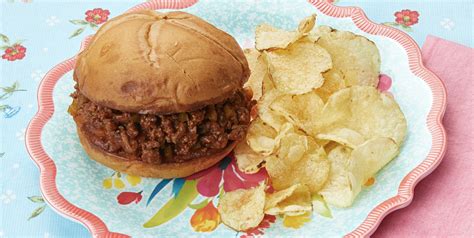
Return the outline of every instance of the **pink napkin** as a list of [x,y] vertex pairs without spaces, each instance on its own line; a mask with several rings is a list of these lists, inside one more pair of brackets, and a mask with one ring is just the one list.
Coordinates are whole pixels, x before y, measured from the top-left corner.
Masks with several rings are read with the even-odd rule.
[[474,125],[474,49],[432,36],[428,36],[422,48],[423,59],[425,66],[437,74],[445,84],[447,90],[448,102],[447,109],[443,120],[448,139],[447,152],[442,162],[434,172],[419,183],[416,188],[414,199],[410,206],[388,215],[373,236],[374,237],[474,237]]

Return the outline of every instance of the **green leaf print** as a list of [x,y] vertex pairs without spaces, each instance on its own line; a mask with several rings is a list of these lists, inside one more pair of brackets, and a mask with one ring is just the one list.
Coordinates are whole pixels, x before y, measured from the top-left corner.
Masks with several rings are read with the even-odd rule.
[[167,222],[183,212],[188,206],[198,195],[196,187],[196,181],[192,180],[186,180],[182,188],[176,197],[172,197],[152,218],[142,226],[146,228],[150,228],[158,226]]
[[75,31],[71,34],[69,38],[70,38],[70,39],[79,35],[85,30],[84,26],[83,28],[80,28]]
[[0,38],[4,43],[9,44],[10,44],[9,38],[5,35],[4,34],[0,34]]
[[87,21],[83,20],[69,20],[72,24],[79,25],[88,25],[89,23]]
[[45,210],[46,206],[47,205],[43,205],[43,206],[36,208],[32,213],[28,219],[28,221],[33,218],[37,217],[38,216]]
[[29,200],[36,203],[43,203],[45,202],[42,196],[32,196],[27,198],[29,199]]

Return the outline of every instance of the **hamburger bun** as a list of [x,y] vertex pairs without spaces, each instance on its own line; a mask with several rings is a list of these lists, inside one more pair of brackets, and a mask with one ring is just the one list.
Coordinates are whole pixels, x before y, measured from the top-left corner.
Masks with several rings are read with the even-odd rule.
[[208,105],[223,101],[237,90],[242,88],[250,73],[248,64],[242,50],[233,37],[203,20],[189,13],[179,12],[160,13],[150,10],[144,10],[118,16],[105,23],[97,32],[86,49],[78,55],[74,78],[81,92],[89,99],[99,105],[121,111],[158,114],[166,114],[190,111]]

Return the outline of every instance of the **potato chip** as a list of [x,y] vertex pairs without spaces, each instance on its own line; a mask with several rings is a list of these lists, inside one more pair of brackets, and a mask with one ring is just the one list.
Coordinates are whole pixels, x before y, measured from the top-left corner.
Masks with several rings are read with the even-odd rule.
[[240,170],[246,173],[252,174],[257,172],[261,169],[260,168],[264,166],[265,160],[265,156],[262,155],[253,151],[248,145],[245,141],[240,141],[236,146],[234,150],[234,153],[238,167]]
[[318,191],[322,188],[328,177],[329,171],[329,162],[326,157],[325,151],[321,146],[312,153],[306,153],[301,159],[294,163],[290,164],[285,161],[285,160],[272,155],[266,159],[266,168],[272,182],[273,187],[278,190],[281,190],[289,187],[297,183],[303,184],[309,187],[311,193],[314,193]]
[[396,157],[399,152],[399,148],[395,142],[390,138],[379,137],[368,140],[364,143],[353,150],[351,154],[352,170],[355,177],[359,180],[361,184],[365,184],[369,178],[373,177],[376,173],[394,158]]
[[264,53],[273,82],[278,90],[286,94],[303,94],[308,92],[323,85],[324,81],[322,73],[328,70],[332,67],[331,57],[327,51],[316,44],[309,42],[297,42],[286,49],[273,51]]
[[272,81],[270,73],[269,74],[268,70],[264,77],[262,83],[262,92],[263,94],[267,94],[270,91],[274,90],[275,88],[273,81]]
[[329,154],[329,152],[341,144],[337,144],[339,143],[333,141],[329,141],[327,144],[323,145],[324,147],[325,152],[328,154]]
[[219,200],[218,209],[222,222],[235,230],[242,231],[258,226],[264,217],[265,195],[264,189],[266,185],[262,184],[254,188],[248,189],[239,189],[231,192],[227,192],[222,195]]
[[307,136],[308,146],[307,154],[308,153],[318,153],[319,149],[322,147],[323,147],[331,141],[327,140],[316,139],[311,136]]
[[308,149],[308,143],[307,136],[301,135],[291,132],[281,137],[280,144],[277,156],[279,159],[283,159],[287,163],[292,164],[298,162],[303,156]]
[[337,207],[346,207],[350,206],[361,189],[361,185],[351,171],[351,161],[350,155],[352,150],[348,148],[340,145],[330,151],[328,155],[328,159],[331,163],[331,167],[328,181],[319,193],[323,196],[326,202]]
[[277,133],[273,128],[265,124],[260,118],[256,118],[256,119],[252,121],[249,127],[246,138],[249,146],[252,150],[263,155],[268,155],[272,153],[276,145],[275,140]]
[[[276,207],[279,203],[291,196],[295,191],[297,189],[302,186],[306,186],[305,185],[299,184],[293,184],[293,185],[285,189],[278,191],[276,191],[270,194],[266,194],[265,207],[265,211],[268,209]],[[307,186],[306,189],[307,191]]]
[[255,36],[256,43],[255,48],[258,50],[279,49],[283,49],[288,47],[292,43],[299,39],[298,38],[299,33],[295,31],[288,31],[276,28],[267,24],[262,24],[257,26]]
[[265,213],[271,215],[277,215],[282,214],[295,216],[300,215],[306,212],[312,211],[312,204],[311,195],[308,187],[304,185],[300,184],[295,184],[288,188],[271,194],[267,194],[266,198],[265,209]]
[[244,87],[250,87],[253,92],[253,98],[251,99],[258,100],[262,95],[262,83],[263,79],[267,73],[267,66],[264,60],[261,56],[260,52],[254,49],[245,49],[244,52],[245,55],[250,68],[251,74],[249,78]]
[[325,102],[326,102],[331,95],[335,92],[346,87],[344,79],[342,73],[338,70],[331,70],[323,74],[324,79],[325,79],[323,84],[319,89],[318,87],[315,91],[320,98]]
[[302,35],[308,33],[314,28],[316,19],[316,14],[313,14],[309,16],[300,21],[297,31]]
[[318,194],[312,194],[312,206],[314,211],[319,214],[323,216],[328,218],[332,218],[332,214],[326,202],[322,196]]
[[331,162],[331,168],[328,181],[320,193],[328,203],[340,207],[347,207],[351,205],[358,194],[361,191],[362,185],[366,183],[368,179],[372,177],[398,154],[398,146],[391,138],[378,137],[369,140],[358,146],[353,150],[343,146],[339,146],[335,148],[329,153],[328,158]]
[[328,51],[332,59],[333,65],[332,72],[337,70],[342,73],[346,86],[359,85],[376,87],[378,83],[378,79],[380,71],[380,56],[377,47],[373,42],[362,36],[346,31],[338,31],[326,26],[315,27],[314,34],[321,36],[317,42],[318,44]]
[[270,109],[269,105],[280,95],[279,91],[275,90],[271,90],[262,96],[262,97],[258,102],[257,104],[258,114],[262,121],[264,122],[270,126],[277,131],[279,131],[281,126],[285,123],[286,123],[286,119],[282,116],[277,114],[272,110]]
[[407,126],[405,118],[396,101],[392,98],[380,92],[375,88],[367,86],[354,86],[349,88],[343,89],[335,93],[330,97],[323,110],[321,118],[317,122],[311,129],[311,135],[315,135],[326,132],[338,127],[344,127],[350,129],[359,133],[363,136],[365,140],[376,137],[388,137],[393,139],[399,145],[402,143],[406,135]]
[[338,126],[340,127],[345,125],[337,124],[344,119],[350,118],[350,110],[349,105],[344,102],[350,100],[351,94],[344,89],[336,92],[332,96],[333,99],[327,101],[322,110],[318,119],[307,125],[308,127],[307,132],[311,135],[315,137],[319,134],[332,129]]
[[271,104],[270,103],[270,108],[278,114],[284,117],[289,121],[292,122],[305,131],[309,130],[308,129],[307,125],[314,123],[315,119],[320,115],[324,107],[324,103],[314,91],[299,95],[281,95],[275,98]]
[[267,24],[262,24],[257,26],[255,36],[256,34],[256,50],[264,50],[285,49],[291,44],[297,41],[301,38],[307,35],[307,33],[311,31],[315,25],[316,15],[314,14],[305,18],[300,22],[298,27],[296,31],[288,31],[276,28]]
[[362,135],[355,131],[347,128],[337,128],[324,133],[319,134],[315,137],[319,139],[320,139],[333,141],[353,149],[357,146],[363,143],[364,143],[364,139]]

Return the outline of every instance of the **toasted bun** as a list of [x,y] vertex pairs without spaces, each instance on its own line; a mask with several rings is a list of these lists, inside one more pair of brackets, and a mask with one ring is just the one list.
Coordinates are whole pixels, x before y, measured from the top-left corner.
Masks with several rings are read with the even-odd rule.
[[97,104],[121,111],[159,114],[189,111],[223,101],[243,86],[250,74],[247,62],[242,50],[234,38],[205,21],[193,15],[182,12],[159,13],[151,10],[146,10],[122,15],[112,19],[103,25],[92,39],[89,45],[78,57],[74,75],[80,90],[86,97]]
[[152,164],[134,160],[128,160],[119,156],[105,152],[98,147],[90,143],[79,125],[78,124],[77,129],[80,141],[84,149],[91,159],[96,161],[114,170],[128,174],[142,177],[165,178],[185,177],[210,167],[216,164],[232,151],[236,144],[236,142],[231,143],[227,147],[212,155],[193,159],[182,163],[174,163]]

